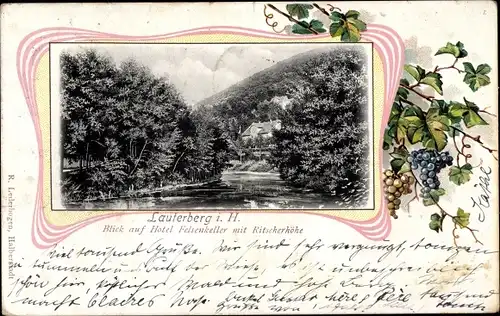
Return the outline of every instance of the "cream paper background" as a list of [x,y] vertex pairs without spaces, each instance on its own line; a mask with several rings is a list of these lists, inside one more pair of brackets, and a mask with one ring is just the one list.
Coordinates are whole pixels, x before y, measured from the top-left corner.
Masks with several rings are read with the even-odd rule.
[[[270,31],[262,12],[264,3],[232,3],[198,4],[12,4],[1,6],[1,32],[2,176],[2,311],[14,315],[65,314],[186,314],[190,308],[169,308],[169,303],[156,303],[152,308],[144,309],[128,307],[103,310],[86,308],[86,304],[54,311],[36,306],[12,304],[6,296],[11,289],[13,281],[6,277],[8,272],[6,234],[16,237],[15,260],[24,267],[16,269],[16,277],[25,277],[33,272],[27,267],[38,258],[47,255],[47,251],[34,248],[31,241],[31,229],[38,170],[38,154],[33,125],[20,88],[16,70],[16,53],[19,42],[27,34],[43,27],[68,26],[131,35],[151,35],[213,25],[236,26]],[[474,93],[462,82],[461,76],[451,73],[444,76],[444,99],[461,100],[464,96],[482,107],[491,106],[490,111],[498,113],[497,20],[497,7],[493,1],[421,1],[415,2],[338,2],[333,4],[342,8],[359,10],[364,21],[388,26],[396,30],[406,43],[407,62],[419,64],[426,67],[447,65],[448,57],[432,56],[436,50],[448,42],[462,41],[469,52],[467,60],[474,64],[487,63],[492,67],[491,84]],[[486,221],[478,222],[478,210],[472,207],[471,199],[482,192],[474,185],[478,180],[476,173],[467,185],[450,188],[440,204],[452,213],[458,206],[471,213],[471,227],[478,229],[477,235],[487,249],[498,250],[498,176],[497,162],[486,152],[479,147],[473,146],[474,157],[483,159],[483,165],[493,168],[491,208],[486,209]],[[310,215],[240,214],[240,222],[247,226],[275,224],[304,227],[304,234],[293,239],[297,243],[304,238],[334,242],[371,243],[353,230],[337,222]],[[421,239],[449,246],[453,245],[450,222],[439,235],[428,229],[429,216],[435,211],[413,203],[407,212],[401,212],[398,221],[392,221],[392,232],[388,239],[394,243],[413,243]],[[143,236],[102,233],[104,225],[112,223],[139,227],[145,224],[145,218],[137,216],[127,216],[100,222],[76,233],[63,242],[65,249],[109,245],[123,247],[141,242],[155,242],[157,236]],[[484,289],[498,289],[499,274],[498,253],[488,256],[460,254],[455,260],[458,265],[484,264],[484,269],[477,273],[473,282],[462,284],[460,290],[466,289],[475,293]],[[225,236],[168,235],[169,241],[190,242],[211,250],[223,237],[244,245],[262,236],[229,234]],[[428,265],[442,263],[448,255],[435,251],[423,255],[406,251],[402,257],[389,259],[394,263],[402,261]],[[15,212],[11,231],[6,224],[7,174],[16,174]],[[484,127],[475,127],[472,133],[482,135],[482,140],[494,148],[498,148],[497,120],[485,117],[491,125]],[[416,300],[413,312],[466,312],[468,309],[435,308],[435,301]],[[401,287],[407,286],[416,298],[423,291],[417,285],[418,274],[409,273],[398,277]],[[261,266],[276,266],[279,262],[280,256],[255,255]],[[389,306],[380,306],[370,312],[401,313],[413,310]],[[477,246],[467,231],[459,231],[461,245]],[[498,294],[487,301],[487,311],[498,311]],[[201,305],[192,314],[213,314],[216,308]],[[56,282],[62,276],[44,271],[42,278]],[[227,293],[211,289],[212,300],[223,299]],[[344,259],[318,256],[314,260],[340,263]],[[225,275],[220,270],[201,273],[204,278]],[[83,275],[83,279],[92,285],[100,280],[99,276]],[[374,261],[368,253],[360,253],[358,258],[367,262]],[[314,311],[305,304],[300,313],[319,313],[328,311]],[[71,293],[84,295],[85,289],[71,288]],[[457,277],[452,273],[442,273],[442,279]],[[37,295],[36,289],[26,289],[26,293]],[[319,277],[320,271],[312,271],[311,275]],[[278,18],[282,26],[289,22]],[[79,263],[91,262],[88,257]],[[269,313],[269,309],[256,312]],[[211,260],[207,254],[206,263]]]

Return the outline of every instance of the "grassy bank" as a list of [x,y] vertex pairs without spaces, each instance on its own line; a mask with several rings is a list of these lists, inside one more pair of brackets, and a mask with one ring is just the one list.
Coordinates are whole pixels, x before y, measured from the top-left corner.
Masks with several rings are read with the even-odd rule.
[[234,160],[230,162],[233,165],[227,169],[233,171],[238,171],[261,172],[275,172],[276,170],[265,160],[259,160],[261,161],[254,160],[250,160],[241,162],[237,160]]

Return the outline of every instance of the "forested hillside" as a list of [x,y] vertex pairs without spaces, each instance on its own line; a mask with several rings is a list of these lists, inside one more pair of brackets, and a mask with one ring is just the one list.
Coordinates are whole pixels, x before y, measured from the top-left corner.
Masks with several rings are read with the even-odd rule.
[[[258,73],[235,85],[199,103],[198,108],[210,108],[221,120],[233,139],[237,139],[239,134],[253,122],[274,119],[281,119],[283,128],[279,131],[275,131],[273,139],[274,147],[270,161],[280,172],[281,178],[297,187],[335,194],[343,194],[349,199],[356,199],[361,205],[366,198],[369,173],[368,163],[369,127],[367,112],[371,107],[368,103],[367,55],[360,47],[342,48],[334,49],[317,49],[292,57]],[[280,103],[284,99],[289,102]]]
[[63,158],[71,163],[77,163],[78,169],[63,174],[63,194],[67,201],[79,201],[84,199],[107,198],[128,194],[139,189],[160,187],[166,184],[199,182],[219,176],[228,161],[227,149],[228,145],[224,131],[215,119],[205,116],[192,116],[181,96],[167,79],[154,76],[149,69],[130,59],[116,67],[112,59],[93,50],[87,50],[77,54],[62,53],[61,58],[61,106]]
[[[155,76],[150,70],[131,58],[117,66],[112,59],[93,50],[72,54],[64,53],[61,57],[61,100],[63,159],[77,165],[76,169],[63,173],[63,194],[67,202],[135,195],[138,191],[185,184],[196,184],[218,180],[232,158],[244,167],[250,161],[249,170],[276,170],[287,183],[300,189],[340,196],[362,203],[367,198],[369,126],[366,115],[369,108],[365,51],[357,47],[334,49],[318,49],[294,56],[252,76],[190,108],[176,89],[166,78]],[[258,138],[242,141],[240,134],[254,122],[280,120],[282,129],[273,131],[271,138]],[[269,153],[264,158],[257,151]],[[253,158],[256,168],[250,163]]]

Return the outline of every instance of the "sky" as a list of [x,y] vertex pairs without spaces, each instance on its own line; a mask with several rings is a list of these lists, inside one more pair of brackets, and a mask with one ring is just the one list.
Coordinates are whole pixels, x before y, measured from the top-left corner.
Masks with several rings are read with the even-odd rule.
[[184,97],[188,104],[192,105],[216,93],[221,91],[253,74],[271,66],[278,62],[303,52],[328,45],[332,46],[336,45],[319,43],[305,44],[286,43],[281,44],[59,44],[64,51],[74,52],[91,47],[108,54],[119,64],[126,59],[132,57],[150,68],[156,75],[168,77]]

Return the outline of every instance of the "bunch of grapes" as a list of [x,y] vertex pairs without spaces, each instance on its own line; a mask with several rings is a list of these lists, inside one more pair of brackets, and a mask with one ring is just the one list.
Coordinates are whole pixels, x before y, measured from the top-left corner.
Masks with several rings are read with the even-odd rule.
[[397,219],[396,210],[398,210],[400,206],[401,202],[401,196],[412,193],[411,185],[413,184],[415,180],[411,174],[395,174],[392,170],[388,169],[383,172],[384,190],[386,200],[388,201],[387,206],[390,212],[390,214],[393,218]]
[[441,170],[453,164],[453,157],[449,155],[449,152],[444,152],[440,153],[436,150],[421,149],[412,151],[411,155],[408,156],[407,161],[411,164],[411,168],[414,170],[420,169],[420,173],[419,177],[422,185],[420,197],[426,198],[430,198],[432,190],[438,190],[440,186],[440,182],[438,178],[438,175]]

